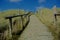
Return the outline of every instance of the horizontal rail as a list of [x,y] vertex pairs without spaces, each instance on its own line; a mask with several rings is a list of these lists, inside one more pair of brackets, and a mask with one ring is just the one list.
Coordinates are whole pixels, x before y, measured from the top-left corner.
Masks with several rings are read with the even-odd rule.
[[60,14],[55,14],[55,16],[60,16]]
[[21,16],[26,16],[30,14],[32,12],[28,12],[27,14],[18,15],[14,16],[10,16],[4,18],[7,19],[18,17]]
[[56,22],[57,20],[57,16],[60,16],[60,14],[54,14],[55,18]]
[[[26,14],[18,15],[5,17],[5,19],[9,19],[9,24],[10,22],[9,28],[9,32],[11,36],[10,36],[12,39],[12,34],[15,34],[13,33],[12,32],[13,27],[12,29],[13,26],[12,19],[16,17],[21,17],[22,22],[21,20],[22,31],[21,29],[19,33],[16,34],[20,34],[21,36],[21,34],[27,26],[30,20],[30,16],[32,15],[31,12],[29,12]],[[25,26],[23,21],[24,19],[22,18],[26,17],[27,19],[26,24],[25,22]]]

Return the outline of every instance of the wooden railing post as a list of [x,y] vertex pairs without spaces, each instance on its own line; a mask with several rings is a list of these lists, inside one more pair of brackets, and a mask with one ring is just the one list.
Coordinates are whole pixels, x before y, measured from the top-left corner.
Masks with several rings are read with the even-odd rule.
[[9,18],[10,25],[9,26],[9,30],[8,28],[9,32],[8,30],[9,38],[12,39],[12,18]]
[[[13,16],[5,17],[5,19],[9,19],[9,30],[8,28],[9,32],[8,30],[9,36],[12,40],[13,40],[12,37],[13,37],[12,34],[12,28],[13,30],[12,26],[13,26],[12,22],[12,18],[19,17],[21,17],[21,21],[20,19],[21,23],[21,27],[20,34],[21,34],[28,24],[30,20],[30,12],[27,14],[19,15]],[[26,20],[23,19],[26,18]],[[27,23],[24,22],[25,20],[26,22]]]
[[55,17],[56,29],[57,29],[56,32],[57,33],[56,36],[57,37],[56,40],[60,40],[60,28],[57,23],[57,16],[60,16],[60,14],[56,14],[54,15]]

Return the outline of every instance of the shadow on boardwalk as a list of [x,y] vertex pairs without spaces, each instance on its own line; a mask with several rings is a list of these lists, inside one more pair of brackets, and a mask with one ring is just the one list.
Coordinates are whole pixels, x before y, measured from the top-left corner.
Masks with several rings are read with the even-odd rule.
[[52,35],[52,34],[46,26],[39,21],[41,20],[37,20],[39,19],[34,15],[33,14],[30,18],[30,21],[27,27],[23,32],[18,40],[53,40],[54,38]]

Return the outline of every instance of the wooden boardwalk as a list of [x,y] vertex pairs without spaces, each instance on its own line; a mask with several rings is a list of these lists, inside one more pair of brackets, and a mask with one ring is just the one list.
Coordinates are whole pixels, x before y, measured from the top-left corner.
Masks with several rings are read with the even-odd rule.
[[40,21],[35,15],[32,15],[30,18],[30,22],[26,28],[23,32],[18,39],[19,40],[53,40],[54,38],[52,35],[52,34],[46,26],[42,23]]

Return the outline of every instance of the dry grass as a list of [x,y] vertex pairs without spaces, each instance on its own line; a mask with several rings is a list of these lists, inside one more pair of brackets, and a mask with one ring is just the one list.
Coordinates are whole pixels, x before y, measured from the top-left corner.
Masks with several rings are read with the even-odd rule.
[[[7,39],[8,40],[9,39],[8,36],[8,30],[7,27],[8,29],[9,23],[9,21],[5,19],[5,17],[10,16],[21,14],[23,14],[28,13],[23,10],[17,11],[19,10],[7,10],[5,11],[0,12],[0,25],[1,31],[5,29],[4,28],[7,29],[7,30],[5,30],[4,35]],[[18,31],[22,30],[21,23],[21,18],[20,17],[16,17],[15,19],[14,17],[12,21],[14,22],[16,20],[15,26],[14,24],[13,26],[13,30],[12,31],[13,33],[17,33]],[[17,38],[17,36],[16,34],[14,38]]]
[[[57,40],[57,35],[58,37],[56,25],[54,25],[54,15],[52,9],[41,9],[43,10],[38,10],[36,13],[37,18],[49,28],[52,33],[52,35],[53,35],[55,39],[53,40]],[[58,19],[59,21],[59,18]]]

